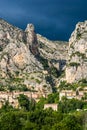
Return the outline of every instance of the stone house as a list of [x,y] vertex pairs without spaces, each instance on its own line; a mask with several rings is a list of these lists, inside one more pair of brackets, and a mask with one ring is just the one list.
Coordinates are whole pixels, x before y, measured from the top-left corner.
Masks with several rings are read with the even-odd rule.
[[62,90],[59,94],[59,100],[63,99],[61,98],[63,97],[67,97],[65,98],[70,99],[74,98],[80,100],[81,100],[85,93],[87,93],[87,87],[86,87],[81,91],[78,90],[78,94],[77,91],[69,90]]
[[44,104],[44,109],[52,108],[55,112],[56,111],[58,110],[58,104]]
[[44,94],[40,94],[42,95],[38,94],[40,93],[27,91],[25,92],[16,91],[10,92],[2,92],[1,90],[0,95],[0,109],[4,103],[5,104],[6,101],[8,101],[10,105],[11,105],[15,108],[18,108],[19,107],[18,98],[20,94],[24,94],[25,95],[29,98],[33,98],[36,102],[38,102],[41,96],[42,97],[43,96],[44,98]]
[[59,100],[63,99],[61,98],[63,97],[67,97],[69,99],[75,98],[76,96],[76,92],[72,90],[62,90],[59,94]]

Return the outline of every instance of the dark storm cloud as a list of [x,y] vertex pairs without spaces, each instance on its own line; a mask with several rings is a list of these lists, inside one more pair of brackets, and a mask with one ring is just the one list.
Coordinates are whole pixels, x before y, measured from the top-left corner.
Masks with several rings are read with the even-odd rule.
[[3,19],[4,18],[9,22],[21,28],[25,29],[27,23],[32,23],[34,24],[36,28],[36,32],[41,34],[53,40],[68,40],[72,31],[74,30],[75,26],[75,24],[79,21],[83,21],[87,19],[87,0],[50,0],[13,0],[15,1],[9,0],[0,0],[0,15]]

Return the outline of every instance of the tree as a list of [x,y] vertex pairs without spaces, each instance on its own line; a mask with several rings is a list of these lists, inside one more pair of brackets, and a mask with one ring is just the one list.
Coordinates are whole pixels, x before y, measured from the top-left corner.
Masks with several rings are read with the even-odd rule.
[[59,93],[51,93],[53,94],[49,94],[47,99],[46,100],[47,103],[58,103],[59,99]]
[[29,107],[30,103],[29,99],[26,95],[20,94],[18,98],[19,105],[22,106],[20,107],[26,109],[24,110],[29,110]]
[[20,119],[16,113],[14,112],[7,112],[9,113],[4,113],[0,118],[0,130],[21,130],[22,129],[22,125],[20,121]]
[[1,110],[6,112],[14,109],[12,106],[12,104],[11,106],[7,100],[3,106],[2,106]]
[[67,118],[66,116],[62,122],[64,127],[64,130],[82,130],[82,127],[79,123],[77,119],[74,115],[68,115]]
[[31,121],[26,121],[24,127],[23,126],[22,130],[39,130],[38,125],[35,123],[29,122]]
[[46,103],[46,99],[43,97],[41,97],[39,101],[36,105],[36,109],[39,109],[40,110],[44,108],[44,104]]
[[80,100],[75,99],[71,99],[63,98],[62,101],[59,102],[59,105],[58,110],[64,113],[68,113],[72,111],[75,111],[77,109],[83,109],[85,104],[86,103]]

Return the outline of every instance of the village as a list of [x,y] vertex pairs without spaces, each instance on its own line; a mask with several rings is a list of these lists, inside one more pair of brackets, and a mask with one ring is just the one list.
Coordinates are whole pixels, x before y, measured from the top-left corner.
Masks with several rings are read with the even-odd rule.
[[39,101],[40,97],[46,97],[46,95],[44,94],[40,94],[36,92],[25,91],[23,92],[18,91],[8,92],[1,91],[0,94],[0,109],[3,105],[3,103],[4,105],[7,100],[11,106],[12,105],[14,108],[19,108],[18,98],[20,94],[26,95],[29,99],[34,99],[37,103]]
[[[12,105],[14,108],[19,108],[20,106],[19,105],[18,98],[20,94],[26,95],[29,99],[34,99],[37,103],[39,101],[41,97],[47,98],[48,95],[43,93],[40,94],[39,92],[35,92],[25,91],[24,92],[16,91],[8,92],[0,91],[0,109],[3,105],[3,103],[4,105],[7,100],[11,106]],[[63,90],[59,91],[59,101],[61,101],[63,97],[66,97],[68,99],[74,99],[72,98],[76,99],[81,100],[87,92],[87,87],[84,87],[83,90],[80,90],[80,86],[76,91],[70,90]],[[56,111],[58,110],[58,104],[53,103],[51,104],[44,104],[44,109],[51,108]],[[86,98],[85,101],[87,101]]]
[[[68,99],[74,99],[81,100],[85,95],[86,93],[87,95],[87,87],[84,87],[81,91],[81,89],[79,86],[76,91],[70,90],[63,90],[59,91],[59,101],[62,101],[63,97],[67,98]],[[44,109],[51,108],[55,111],[59,110],[58,109],[58,104],[54,104],[56,103],[52,104],[46,104],[44,105]],[[84,99],[85,102],[87,102],[87,99]]]
[[59,100],[62,100],[62,97],[67,97],[65,98],[70,99],[74,98],[79,100],[83,99],[81,98],[84,97],[85,93],[87,93],[87,87],[84,87],[82,90],[79,86],[76,90],[77,91],[69,90],[63,90],[59,92]]

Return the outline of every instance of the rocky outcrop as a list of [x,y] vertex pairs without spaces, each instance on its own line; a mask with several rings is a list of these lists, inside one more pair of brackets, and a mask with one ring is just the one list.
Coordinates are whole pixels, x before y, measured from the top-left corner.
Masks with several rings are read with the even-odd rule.
[[[1,47],[0,56],[0,60],[1,70],[5,72],[6,74],[7,72],[7,70],[13,72],[17,71],[19,69],[25,72],[31,73],[29,72],[40,70],[40,69],[42,70],[43,68],[39,61],[36,59],[34,55],[38,54],[37,44],[38,46],[37,38],[34,37],[36,36],[33,29],[27,27],[26,31],[25,32],[15,27],[14,27],[3,20],[0,20],[0,28],[1,26],[0,35],[0,49]],[[30,46],[31,46],[31,49],[27,47]],[[3,68],[3,64],[5,64],[4,66]],[[35,65],[36,63],[36,67],[34,67]],[[27,25],[30,26],[32,25]],[[35,46],[34,44],[35,42]],[[32,50],[32,54],[31,52]]]
[[19,86],[21,86],[26,85],[29,89],[34,91],[38,91],[41,93],[51,93],[57,84],[56,80],[57,80],[60,74],[59,72],[65,69],[65,66],[67,58],[67,44],[62,42],[56,41],[54,42],[47,39],[38,34],[35,33],[34,29],[34,25],[30,24],[28,24],[26,30],[24,31],[18,28],[11,25],[2,19],[0,19],[0,84],[2,84],[2,86],[12,87],[15,86],[15,88],[19,88]]
[[66,70],[66,78],[67,82],[71,83],[74,82],[78,82],[79,80],[86,79],[87,81],[87,21],[83,22],[81,22],[77,24],[75,29],[71,36],[71,38],[69,40],[69,45],[68,56],[68,60]]
[[68,54],[67,56],[68,46],[68,42],[58,41],[51,41],[47,39],[46,38],[41,36],[42,35],[37,34],[37,36],[39,48],[40,55],[46,58],[47,60],[48,58],[49,65],[53,66],[52,65],[56,68],[56,69],[60,71],[61,70],[65,70],[66,62],[67,62],[67,58]]
[[26,39],[27,45],[30,50],[34,55],[38,55],[39,54],[38,47],[37,35],[35,33],[34,29],[34,25],[32,24],[28,24],[26,30],[25,29],[26,35]]
[[15,86],[26,85],[29,89],[34,91],[38,91],[41,93],[51,93],[53,90],[55,85],[56,87],[60,82],[61,80],[65,80],[70,83],[74,82],[78,82],[79,80],[86,79],[87,81],[87,21],[83,22],[77,24],[75,30],[72,34],[70,39],[69,40],[69,46],[67,42],[57,41],[51,41],[40,35],[35,33],[34,25],[30,24],[28,24],[26,29],[24,31],[18,28],[11,25],[2,19],[0,19],[0,83],[3,85],[7,86],[12,85],[10,86]]

